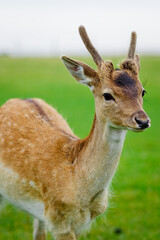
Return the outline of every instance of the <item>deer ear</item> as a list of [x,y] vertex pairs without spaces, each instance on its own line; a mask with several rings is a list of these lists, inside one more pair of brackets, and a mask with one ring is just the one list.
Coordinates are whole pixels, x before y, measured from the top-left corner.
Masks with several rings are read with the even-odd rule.
[[92,88],[97,82],[98,80],[98,76],[96,71],[87,65],[81,62],[73,60],[65,56],[63,56],[62,59],[63,62],[71,74],[79,83],[84,84]]

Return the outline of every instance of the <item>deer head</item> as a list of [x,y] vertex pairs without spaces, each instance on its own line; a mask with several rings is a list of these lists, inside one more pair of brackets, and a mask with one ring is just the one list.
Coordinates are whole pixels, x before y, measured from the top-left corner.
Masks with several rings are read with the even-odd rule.
[[127,129],[135,131],[142,131],[150,126],[150,120],[146,113],[144,112],[143,107],[143,98],[145,91],[139,79],[140,61],[138,55],[135,55],[136,41],[136,33],[132,31],[128,55],[125,61],[120,64],[120,69],[114,69],[112,62],[108,61],[104,61],[99,54],[92,44],[90,40],[84,27],[80,25],[79,32],[81,37],[86,47],[92,56],[94,61],[97,66],[97,72],[89,66],[83,63],[69,58],[65,56],[62,57],[63,62],[69,71],[72,75],[78,82],[89,86],[93,93],[95,100],[96,116],[100,123],[104,123],[108,122],[112,126],[118,128]]

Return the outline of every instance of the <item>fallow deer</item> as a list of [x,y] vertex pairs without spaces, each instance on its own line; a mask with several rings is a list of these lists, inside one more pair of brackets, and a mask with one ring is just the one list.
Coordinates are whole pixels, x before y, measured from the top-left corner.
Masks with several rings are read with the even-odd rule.
[[97,71],[83,63],[64,56],[61,58],[68,70],[77,81],[90,87],[94,96],[95,102],[95,115],[92,128],[89,135],[83,139],[79,139],[72,131],[66,122],[56,110],[40,99],[12,99],[6,102],[0,109],[0,194],[13,204],[35,217],[33,240],[43,240],[46,238],[45,227],[51,232],[56,240],[73,240],[77,239],[83,229],[97,216],[103,213],[106,209],[107,205],[108,187],[115,172],[118,164],[127,130],[130,130],[138,132],[142,131],[150,126],[150,120],[143,108],[143,95],[146,93],[139,79],[139,71],[140,67],[139,56],[135,55],[136,39],[136,33],[132,32],[130,45],[128,55],[125,61],[120,65],[120,69],[114,69],[112,62],[103,60],[90,41],[88,36],[84,27],[80,25],[79,29],[80,35],[86,47],[92,56],[97,66]]

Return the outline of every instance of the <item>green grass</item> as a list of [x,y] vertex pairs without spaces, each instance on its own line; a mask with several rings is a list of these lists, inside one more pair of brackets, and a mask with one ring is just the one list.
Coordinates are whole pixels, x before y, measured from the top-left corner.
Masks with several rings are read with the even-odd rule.
[[[145,88],[148,94],[144,98],[144,107],[152,121],[152,127],[142,133],[138,133],[128,132],[125,142],[121,159],[118,169],[113,179],[111,190],[111,195],[109,207],[106,213],[98,218],[91,228],[90,231],[80,238],[82,240],[103,240],[155,240],[160,239],[160,132],[159,128],[160,110],[160,57],[143,57],[141,60],[141,69],[140,76],[142,83],[146,83]],[[57,108],[60,113],[65,117],[76,134],[81,137],[85,137],[88,134],[91,127],[94,114],[94,102],[92,94],[88,88],[77,83],[71,77],[59,59],[13,59],[5,57],[0,57],[0,104],[3,104],[7,99],[18,97],[23,98],[34,97],[38,97],[43,99]],[[0,240],[23,240],[32,239],[32,217],[18,210],[14,207],[5,202],[0,207]],[[93,66],[93,62],[89,59],[80,59]],[[118,228],[122,231],[118,235],[114,232]],[[112,58],[115,63],[119,62],[119,58]],[[49,234],[47,240],[52,240]]]

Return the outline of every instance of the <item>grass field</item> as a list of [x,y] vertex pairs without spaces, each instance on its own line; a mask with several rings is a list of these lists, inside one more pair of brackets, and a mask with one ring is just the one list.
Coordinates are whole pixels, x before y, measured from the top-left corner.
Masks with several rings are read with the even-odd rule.
[[[106,213],[97,219],[93,224],[90,231],[79,239],[94,240],[156,240],[160,239],[160,129],[159,125],[160,117],[160,57],[143,57],[141,60],[141,67],[140,78],[147,92],[144,98],[144,108],[150,117],[152,122],[151,128],[142,133],[138,133],[128,132],[125,142],[119,166],[112,183],[110,190],[111,192],[110,205]],[[76,134],[81,137],[85,137],[88,134],[91,127],[94,114],[94,101],[90,90],[86,87],[76,83],[69,74],[59,59],[13,59],[5,57],[0,57],[0,104],[3,104],[7,99],[16,97],[23,98],[38,97],[43,99],[57,108],[60,113],[65,117]],[[18,210],[14,207],[4,201],[0,206],[0,240],[24,240],[32,239],[32,217]],[[93,66],[94,66],[90,59],[80,59]],[[112,58],[116,64],[121,58]],[[49,233],[47,240],[52,240]]]

